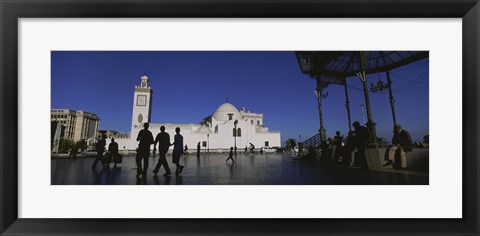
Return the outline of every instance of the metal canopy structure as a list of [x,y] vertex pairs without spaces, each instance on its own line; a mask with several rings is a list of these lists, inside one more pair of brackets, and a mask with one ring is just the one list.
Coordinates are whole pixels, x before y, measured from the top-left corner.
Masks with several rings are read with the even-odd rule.
[[349,130],[351,130],[350,112],[347,85],[347,77],[358,77],[362,81],[368,118],[367,126],[373,135],[373,142],[376,146],[376,131],[371,112],[366,77],[367,74],[374,74],[384,72],[387,74],[388,86],[390,94],[390,101],[394,124],[396,121],[394,107],[394,101],[391,89],[390,70],[400,67],[425,58],[429,57],[429,51],[296,51],[296,55],[300,69],[304,73],[315,79],[317,83],[317,87],[315,93],[317,97],[320,119],[320,128],[319,133],[322,144],[326,143],[325,130],[323,126],[322,99],[322,90],[331,84],[341,84],[345,86],[346,101],[346,105],[348,116]]
[[347,77],[357,76],[357,73],[363,71],[367,74],[371,74],[389,71],[396,68],[406,65],[429,56],[429,51],[329,51],[325,52],[311,51],[297,51],[296,54],[299,65],[302,72],[314,77],[318,76],[341,81]]

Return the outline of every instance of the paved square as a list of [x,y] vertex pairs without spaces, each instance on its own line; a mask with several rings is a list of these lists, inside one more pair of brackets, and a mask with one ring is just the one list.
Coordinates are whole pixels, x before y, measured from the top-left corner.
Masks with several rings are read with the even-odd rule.
[[[203,154],[198,159],[195,154],[183,156],[180,163],[186,167],[180,176],[164,177],[165,169],[161,168],[157,177],[153,173],[153,169],[158,161],[158,156],[149,158],[149,166],[146,176],[140,178],[136,178],[136,169],[135,158],[131,156],[123,157],[123,163],[114,168],[110,163],[110,168],[104,170],[99,162],[95,170],[90,168],[95,158],[52,158],[51,163],[51,185],[133,185],[137,184],[156,185],[174,184],[193,185],[416,185],[420,184],[424,185],[429,183],[428,175],[409,171],[370,171],[357,168],[338,166],[323,166],[316,160],[300,160],[294,159],[292,154],[238,154],[234,164],[225,162],[229,154]],[[171,155],[166,156],[173,174],[175,170],[175,165],[171,163]]]

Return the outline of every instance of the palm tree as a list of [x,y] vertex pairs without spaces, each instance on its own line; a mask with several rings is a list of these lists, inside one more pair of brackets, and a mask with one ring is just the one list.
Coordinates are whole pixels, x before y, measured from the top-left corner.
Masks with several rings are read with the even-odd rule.
[[85,140],[83,139],[81,140],[80,140],[75,143],[76,149],[81,149],[82,151],[86,149],[87,148],[87,144]]

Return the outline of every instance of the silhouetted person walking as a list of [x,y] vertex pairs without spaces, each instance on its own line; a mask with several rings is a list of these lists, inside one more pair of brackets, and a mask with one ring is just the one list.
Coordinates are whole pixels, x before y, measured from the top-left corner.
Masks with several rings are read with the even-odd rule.
[[166,177],[171,176],[171,171],[168,165],[168,163],[166,159],[166,153],[167,153],[170,146],[171,146],[169,134],[165,132],[165,127],[161,125],[160,130],[161,132],[156,136],[154,144],[154,150],[157,143],[159,144],[158,150],[159,152],[159,159],[153,172],[156,176],[157,175],[162,165],[163,165],[166,172],[164,175]]
[[200,151],[201,147],[200,146],[200,142],[198,142],[197,147],[197,157],[200,157]]
[[228,158],[226,160],[227,163],[230,158],[232,160],[232,164],[235,162],[233,158],[233,146],[232,148],[231,146],[230,151]]
[[100,161],[102,165],[103,168],[106,168],[106,163],[105,165],[103,154],[105,150],[106,140],[106,135],[102,135],[102,139],[97,142],[96,146],[97,156],[95,160],[92,165],[92,169],[96,167],[97,163]]
[[[118,142],[117,144],[114,140],[114,138],[112,138],[108,148],[109,153],[110,157],[110,160],[114,162],[114,168],[116,168],[117,163],[115,162],[115,158],[119,155],[118,151]],[[107,163],[107,166],[109,166],[109,163]]]
[[[144,124],[144,129],[143,129],[139,132],[136,140],[139,141],[139,145],[137,151],[136,161],[137,167],[137,176],[142,175],[140,174],[146,175],[146,174],[148,167],[148,160],[150,153],[150,145],[154,143],[154,141],[152,133],[148,130],[149,126],[149,122]],[[143,170],[142,167],[142,158],[143,160]]]
[[175,130],[176,134],[174,137],[174,141],[173,145],[174,145],[172,161],[176,166],[176,170],[175,174],[178,175],[183,171],[184,167],[179,164],[180,157],[183,151],[183,137],[180,133],[180,128],[178,127],[177,126]]
[[355,158],[355,159],[359,159],[354,161],[359,164],[362,167],[366,168],[367,166],[365,154],[366,147],[368,142],[370,138],[370,133],[366,127],[365,126],[361,126],[359,122],[357,121],[353,123],[353,127],[355,128],[354,134],[355,132],[355,141],[357,149],[357,152]]

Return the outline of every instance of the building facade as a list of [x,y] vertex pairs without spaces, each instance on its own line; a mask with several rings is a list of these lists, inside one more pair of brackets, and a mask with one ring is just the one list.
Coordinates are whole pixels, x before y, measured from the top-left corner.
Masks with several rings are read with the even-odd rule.
[[61,126],[63,135],[61,138],[67,139],[75,141],[82,140],[86,140],[87,143],[95,139],[98,135],[99,121],[100,121],[99,117],[95,114],[84,111],[77,111],[69,109],[51,109],[51,121]]
[[251,143],[257,148],[264,146],[277,147],[281,146],[280,131],[270,131],[264,124],[264,115],[247,111],[243,108],[239,111],[236,107],[227,102],[221,105],[209,116],[203,119],[198,123],[183,124],[167,123],[151,123],[150,116],[152,108],[152,100],[153,90],[148,84],[148,77],[145,75],[141,77],[141,84],[134,89],[131,130],[129,134],[118,134],[115,137],[120,149],[135,150],[138,145],[136,139],[139,132],[143,127],[144,122],[150,123],[150,130],[154,137],[160,132],[160,126],[166,126],[166,132],[170,134],[171,142],[173,142],[176,127],[182,129],[180,133],[184,138],[184,144],[192,151],[196,150],[197,144],[200,143],[202,150],[208,150],[212,152],[227,150],[236,145],[238,150],[242,150]]

